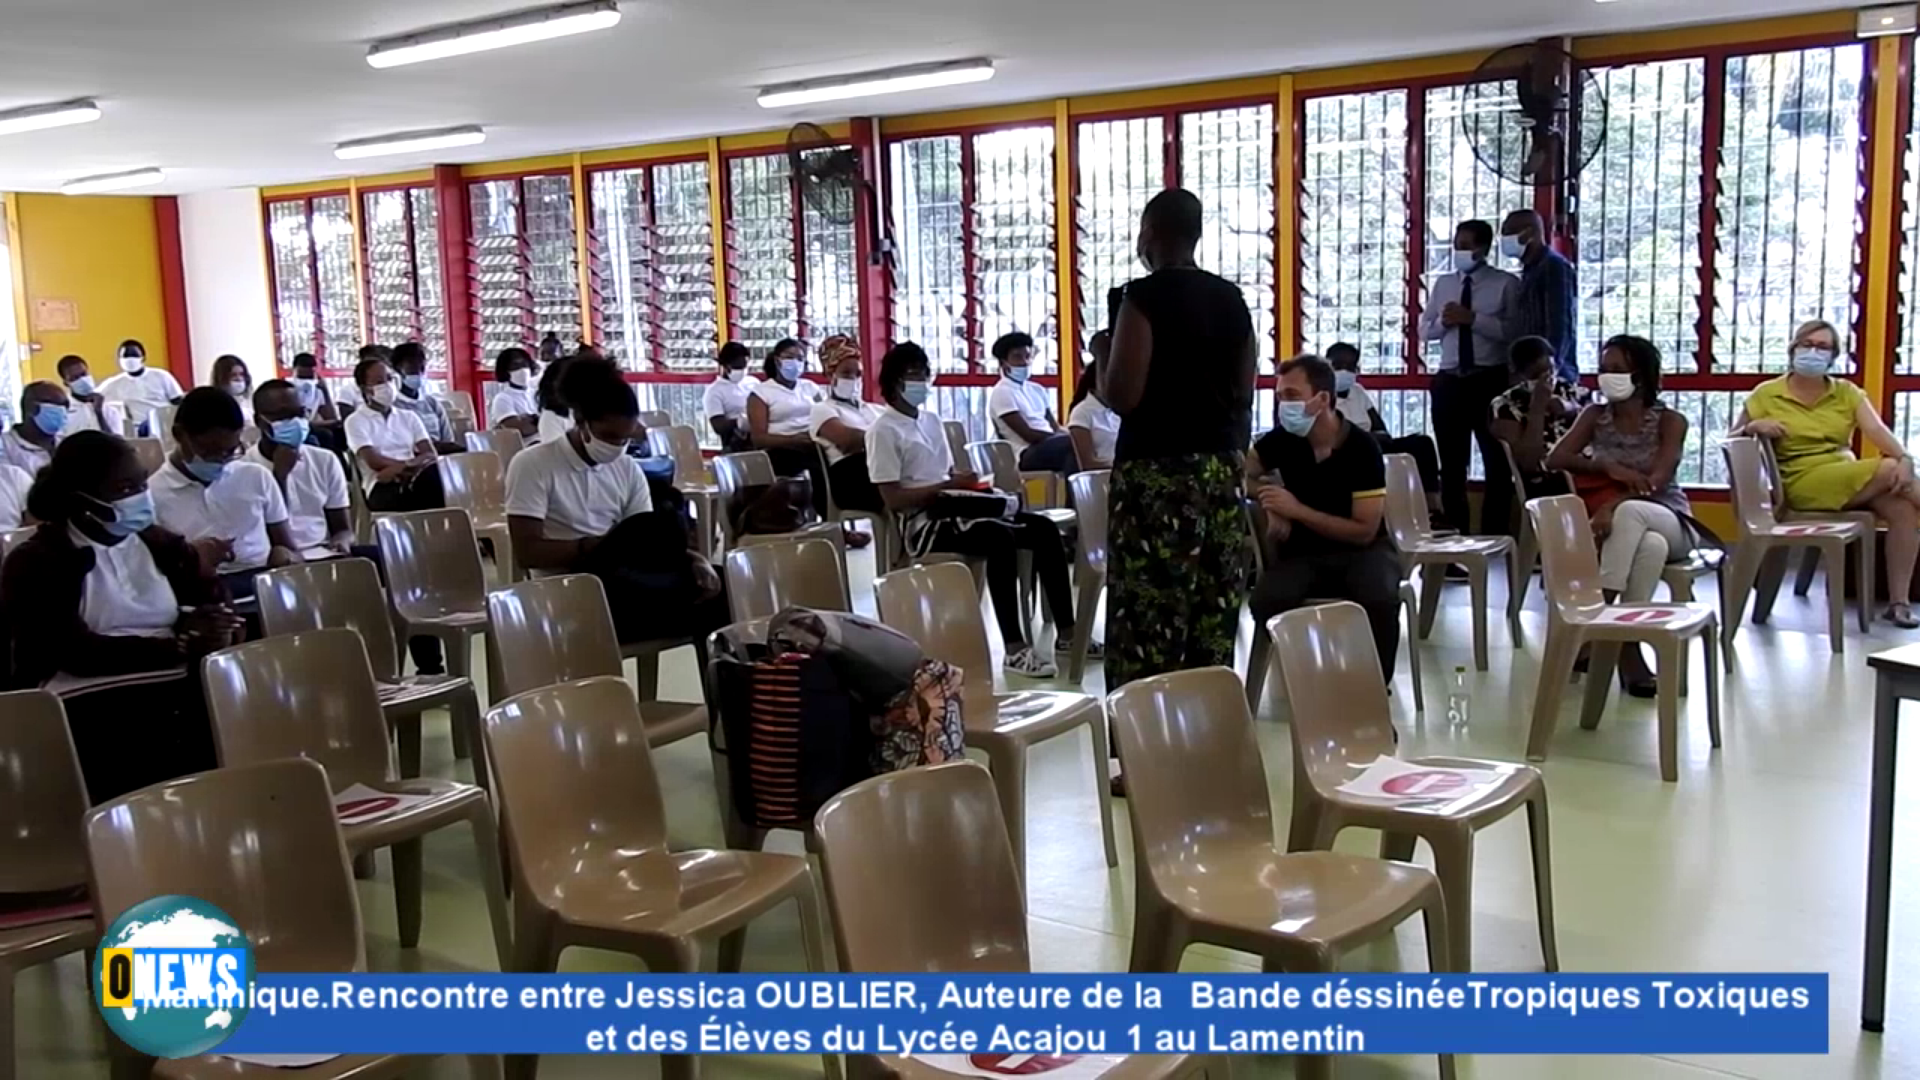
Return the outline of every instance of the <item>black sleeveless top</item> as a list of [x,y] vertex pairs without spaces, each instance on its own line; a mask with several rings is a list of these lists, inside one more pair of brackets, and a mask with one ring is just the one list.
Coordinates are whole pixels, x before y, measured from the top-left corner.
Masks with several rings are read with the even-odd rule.
[[1193,267],[1166,268],[1127,284],[1124,298],[1148,321],[1153,331],[1153,350],[1142,399],[1122,420],[1115,451],[1115,462],[1245,452],[1250,440],[1252,390],[1250,373],[1243,377],[1241,359],[1253,334],[1251,316],[1240,288],[1216,275]]

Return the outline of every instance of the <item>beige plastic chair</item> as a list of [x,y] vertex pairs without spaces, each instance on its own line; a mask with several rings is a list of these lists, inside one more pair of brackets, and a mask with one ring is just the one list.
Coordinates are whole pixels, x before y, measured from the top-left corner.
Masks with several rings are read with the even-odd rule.
[[[637,956],[653,972],[697,973],[703,970],[703,954],[714,956],[721,971],[739,971],[748,923],[790,900],[797,906],[808,970],[825,971],[814,880],[806,857],[738,851],[669,850],[663,798],[649,745],[650,737],[624,679],[604,677],[545,687],[512,697],[488,713],[487,732],[513,851],[515,937],[512,969],[516,972],[553,972],[562,953],[570,947],[606,949]],[[697,1075],[696,1057],[663,1056],[662,1076],[687,1079]],[[512,1076],[532,1077],[534,1060],[509,1059]],[[837,1060],[827,1059],[828,1076],[838,1076]]]
[[[36,689],[0,694],[0,894],[49,893],[87,885],[86,849],[82,822],[88,806],[84,783],[70,738],[62,704],[51,692]],[[21,971],[92,946],[98,934],[83,899],[78,910],[48,912],[48,921],[0,930],[0,1080],[15,1080],[13,982]]]
[[170,404],[155,408],[150,414],[150,437],[159,441],[164,455],[170,453],[174,447],[173,428],[178,406]]
[[[373,525],[387,573],[391,601],[402,636],[427,635],[442,640],[449,674],[471,679],[472,638],[487,634],[487,583],[469,515],[462,509],[442,509],[379,515]],[[454,727],[456,756],[465,756],[468,750],[461,727]]]
[[831,611],[852,612],[852,606],[840,556],[832,543],[823,539],[809,539],[778,543],[763,543],[741,547],[729,552],[724,563],[731,616],[735,623],[771,617],[788,607],[799,606]]
[[664,410],[642,410],[638,416],[638,420],[642,427],[649,431],[668,428],[673,426],[673,419],[670,413]]
[[[430,709],[447,708],[464,745],[478,744],[480,715],[476,691],[470,679],[458,676],[404,676],[391,611],[375,565],[366,558],[343,558],[308,562],[263,572],[255,580],[264,633],[272,637],[332,627],[350,628],[362,637],[376,682],[381,686],[383,710],[397,737],[401,776],[420,776],[421,754],[421,715]],[[475,779],[484,787],[489,782],[485,769],[475,769]]]
[[1530,517],[1524,510],[1525,479],[1509,444],[1504,440],[1496,440],[1500,445],[1514,492],[1519,524],[1514,565],[1518,567],[1518,574],[1509,580],[1509,618],[1512,625],[1517,626],[1538,560],[1538,544]]
[[477,414],[473,398],[469,392],[464,390],[449,390],[445,392],[434,395],[444,406],[450,417],[465,417],[470,423],[476,420]]
[[[967,444],[968,460],[976,474],[991,481],[995,487],[1018,495],[1024,509],[1048,518],[1058,526],[1070,532],[1076,520],[1073,509],[1061,506],[1059,473],[1022,470],[1018,466],[1018,457],[1011,443],[1001,439]],[[1032,505],[1028,496],[1029,484],[1041,484],[1046,495],[1038,506]]]
[[1340,788],[1381,757],[1396,757],[1396,738],[1378,660],[1363,608],[1344,602],[1283,613],[1268,624],[1294,705],[1291,727],[1294,765],[1288,850],[1330,850],[1340,831],[1351,826],[1382,830],[1382,857],[1411,862],[1415,839],[1425,839],[1434,854],[1434,868],[1446,897],[1450,953],[1461,970],[1472,968],[1474,834],[1525,806],[1531,835],[1537,915],[1546,971],[1559,971],[1552,904],[1551,863],[1546,786],[1539,770],[1526,765],[1453,757],[1403,758],[1406,764],[1499,773],[1498,783],[1455,799],[1394,800],[1348,793]]
[[1708,729],[1713,747],[1720,747],[1720,659],[1716,612],[1711,607],[1679,603],[1607,604],[1600,589],[1598,558],[1584,504],[1576,495],[1535,499],[1526,504],[1541,544],[1543,584],[1548,604],[1548,630],[1528,742],[1527,759],[1544,760],[1577,654],[1584,645],[1592,644],[1580,725],[1589,731],[1597,726],[1613,683],[1621,644],[1640,641],[1653,647],[1657,660],[1660,770],[1664,781],[1677,781],[1677,739],[1680,691],[1688,641],[1699,637],[1705,654]]
[[1084,728],[1092,741],[1094,777],[1108,867],[1118,866],[1109,797],[1107,731],[1099,701],[1080,694],[1056,692],[995,693],[994,666],[971,573],[963,564],[947,563],[905,569],[879,578],[874,586],[880,621],[916,640],[927,656],[961,668],[964,680],[963,719],[966,743],[987,753],[1018,866],[1025,873],[1026,758],[1030,745]]
[[764,451],[747,451],[738,453],[720,455],[712,460],[718,495],[716,514],[726,546],[732,547],[737,541],[734,519],[738,509],[737,502],[747,487],[774,483],[776,477],[770,459]]
[[[1176,972],[1189,944],[1204,943],[1259,954],[1268,972],[1331,973],[1341,952],[1386,936],[1416,911],[1423,915],[1431,971],[1452,971],[1445,896],[1434,874],[1416,865],[1330,852],[1283,853],[1276,849],[1269,795],[1259,747],[1238,676],[1230,669],[1217,666],[1136,680],[1109,698],[1108,706],[1128,786],[1128,809],[1134,838],[1136,891],[1131,972]],[[1330,1058],[1297,1058],[1296,1077],[1332,1077]],[[1441,1076],[1453,1080],[1452,1055],[1440,1055]]]
[[694,429],[683,425],[648,427],[649,446],[653,454],[670,458],[675,466],[674,486],[691,505],[699,526],[702,555],[712,558],[715,540],[721,527],[716,520],[716,509],[719,490],[712,481]]
[[465,510],[470,517],[474,534],[489,543],[502,581],[520,580],[525,576],[517,569],[506,512],[505,466],[501,456],[490,452],[470,452],[463,454],[441,456],[437,463],[447,508]]
[[843,507],[836,498],[832,480],[832,471],[828,457],[826,445],[816,440],[814,445],[820,460],[820,475],[825,488],[825,496],[827,509],[826,520],[831,523],[842,524],[863,520],[869,522],[873,534],[876,553],[893,551],[894,542],[889,532],[893,516],[883,511],[856,510]]
[[[1818,550],[1826,563],[1829,637],[1833,653],[1844,653],[1845,633],[1844,559],[1848,546],[1856,547],[1858,576],[1862,582],[1858,613],[1860,630],[1867,632],[1872,616],[1873,538],[1876,531],[1870,512],[1862,522],[1858,516],[1802,515],[1799,520],[1783,520],[1766,463],[1767,453],[1762,441],[1751,437],[1733,437],[1723,443],[1739,538],[1730,569],[1723,574],[1724,647],[1731,659],[1733,643],[1749,597],[1766,564],[1785,557],[1788,549],[1797,547]],[[1754,622],[1765,623],[1785,565],[1767,572],[1768,585],[1755,605]]]
[[159,437],[130,437],[125,440],[135,453],[137,459],[150,476],[164,466],[167,454],[167,447]]
[[468,433],[464,440],[467,450],[472,453],[493,453],[499,457],[503,470],[510,465],[513,458],[525,448],[525,438],[518,430],[497,427],[492,429]]
[[[1864,530],[1862,540],[1866,565],[1877,567],[1878,535],[1881,525],[1878,515],[1869,509],[1812,512],[1794,510],[1787,506],[1783,480],[1771,439],[1758,439],[1761,448],[1775,506],[1781,521],[1793,523],[1836,521],[1859,522]],[[1758,590],[1755,608],[1756,623],[1765,623],[1784,573],[1784,560],[1775,558],[1763,566],[1757,586]],[[1806,597],[1819,568],[1820,552],[1813,547],[1804,550],[1794,587],[1794,596]],[[1863,611],[1870,613],[1875,610],[1877,581],[1870,577],[1865,587]]]
[[499,697],[508,697],[545,686],[599,676],[623,677],[623,659],[630,656],[636,659],[639,706],[652,744],[658,746],[705,733],[708,713],[705,704],[658,701],[658,667],[660,653],[690,644],[698,651],[702,681],[706,676],[706,642],[693,639],[665,639],[622,646],[617,640],[609,604],[602,583],[592,575],[572,574],[536,579],[494,592],[487,601],[493,627],[489,640],[489,667]]
[[[497,953],[503,966],[510,956],[510,933],[493,811],[485,791],[475,785],[437,778],[399,779],[393,766],[373,675],[360,635],[346,628],[328,628],[246,643],[211,654],[201,663],[206,696],[222,766],[244,765],[292,757],[310,758],[325,767],[330,790],[339,793],[357,784],[377,791],[426,796],[427,800],[372,819],[341,826],[346,848],[356,856],[391,847],[396,910],[402,948],[417,948],[421,923],[422,837],[465,822],[471,829],[479,859],[481,887],[490,912]],[[484,755],[475,764],[476,772],[486,767]]]
[[967,449],[969,438],[965,425],[960,421],[948,419],[942,421],[943,430],[947,440],[954,467],[960,468],[969,466],[969,457]]
[[1078,535],[1075,555],[1076,619],[1069,669],[1069,681],[1077,686],[1084,675],[1092,628],[1107,578],[1110,469],[1076,473],[1068,479],[1078,522]]
[[[313,761],[283,759],[204,772],[135,792],[88,812],[84,824],[95,901],[107,921],[153,896],[184,895],[203,900],[230,915],[250,942],[256,969],[263,973],[349,973],[366,971],[361,916],[326,773]],[[302,1080],[394,1080],[417,1075],[425,1058],[378,1055],[347,1055],[297,1070]],[[155,1080],[263,1080],[284,1070],[241,1065],[225,1058],[203,1057],[152,1062]],[[498,1057],[468,1057],[474,1080],[498,1075]],[[143,1058],[137,1075],[147,1076]]]
[[[863,974],[905,972],[957,975],[1029,974],[1031,967],[1027,922],[1019,875],[990,776],[977,763],[961,761],[879,775],[835,795],[818,810],[813,826],[840,971]],[[1205,1057],[1134,1055],[1101,1076],[1103,1080],[1180,1077],[1208,1071]],[[848,1060],[853,1077],[952,1077],[908,1057],[863,1055]],[[1223,1061],[1212,1076],[1227,1080]]]
[[23,526],[23,527],[6,531],[0,534],[0,561],[4,560],[5,556],[32,536],[38,530],[38,526]]
[[[1468,571],[1472,605],[1475,667],[1480,671],[1488,671],[1488,568],[1495,557],[1505,558],[1510,589],[1519,588],[1521,569],[1512,537],[1433,536],[1427,514],[1427,500],[1416,462],[1408,455],[1390,454],[1385,457],[1387,487],[1384,523],[1410,577],[1415,569],[1422,569],[1419,641],[1429,638],[1441,596],[1446,565],[1460,565]],[[1509,611],[1517,621],[1517,609],[1510,601]]]

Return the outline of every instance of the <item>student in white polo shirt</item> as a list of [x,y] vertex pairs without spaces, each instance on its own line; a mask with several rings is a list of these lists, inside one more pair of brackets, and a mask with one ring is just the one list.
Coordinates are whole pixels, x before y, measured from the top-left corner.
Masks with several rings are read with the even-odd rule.
[[1001,438],[1011,442],[1019,454],[1019,466],[1022,470],[1065,473],[1073,471],[1074,453],[1071,438],[1057,423],[1052,412],[1053,395],[1046,387],[1030,381],[1034,343],[1031,336],[1020,331],[1001,336],[992,346],[992,354],[999,363],[1002,377],[988,395],[989,413]]
[[157,437],[160,433],[152,428],[151,420],[154,410],[170,404],[178,404],[185,394],[175,377],[169,371],[147,367],[145,346],[137,340],[129,339],[119,345],[117,357],[120,373],[107,378],[99,387],[100,397],[123,406],[138,435]]
[[49,463],[60,434],[66,427],[70,413],[70,399],[60,384],[43,380],[30,383],[23,389],[21,401],[21,420],[0,434],[0,460],[35,475]]
[[747,370],[750,354],[746,346],[738,342],[729,342],[721,348],[716,360],[717,376],[704,392],[702,413],[725,451],[731,452],[750,449],[751,440],[747,425],[749,390],[746,384]]
[[1112,469],[1121,417],[1098,396],[1099,375],[1110,346],[1110,333],[1103,329],[1094,334],[1088,346],[1093,359],[1081,373],[1075,385],[1075,394],[1068,418],[1068,431],[1073,441],[1077,467],[1082,470],[1105,470]]
[[526,441],[538,438],[539,408],[533,385],[535,366],[533,358],[525,349],[515,346],[503,349],[497,356],[493,374],[498,387],[487,408],[492,427],[509,429],[518,432]]
[[55,371],[66,389],[71,402],[66,423],[60,434],[62,438],[82,430],[97,430],[120,436],[126,436],[126,410],[121,404],[108,402],[99,395],[86,360],[78,355],[69,354],[61,358]]
[[1024,513],[978,517],[978,499],[963,509],[948,492],[979,492],[983,487],[972,472],[956,469],[940,417],[925,407],[931,391],[931,367],[925,351],[911,342],[891,348],[882,360],[878,380],[886,404],[866,436],[868,470],[887,507],[902,517],[910,550],[920,553],[938,551],[985,559],[988,584],[1004,644],[1006,671],[1034,678],[1053,678],[1057,666],[1029,644],[1018,601],[1018,553],[1029,552],[1059,630],[1056,651],[1064,655],[1075,630],[1066,556],[1057,528],[1047,519]]
[[602,358],[576,357],[568,367],[563,391],[575,423],[566,433],[517,454],[507,472],[506,509],[516,560],[534,572],[593,574],[605,587],[619,640],[624,643],[690,636],[701,639],[729,621],[720,581],[712,566],[692,548],[690,535],[679,515],[654,507],[645,475],[628,447],[640,433],[638,400],[615,364]]
[[158,524],[184,537],[198,550],[205,565],[218,574],[230,595],[239,600],[254,595],[254,576],[259,570],[301,561],[289,531],[287,505],[269,467],[244,459],[241,409],[225,388],[199,387],[187,394],[175,414],[173,429],[175,450],[149,481]]
[[355,366],[354,380],[363,402],[346,420],[345,429],[348,447],[374,482],[366,495],[370,511],[399,512],[441,508],[444,504],[434,445],[418,414],[395,407],[399,379],[387,361],[369,357]]
[[806,475],[811,479],[815,513],[825,516],[824,477],[810,432],[813,407],[821,396],[818,385],[804,378],[804,346],[795,339],[782,339],[769,352],[763,366],[763,378],[751,388],[747,408],[747,421],[753,449],[767,452],[777,476],[787,477]]

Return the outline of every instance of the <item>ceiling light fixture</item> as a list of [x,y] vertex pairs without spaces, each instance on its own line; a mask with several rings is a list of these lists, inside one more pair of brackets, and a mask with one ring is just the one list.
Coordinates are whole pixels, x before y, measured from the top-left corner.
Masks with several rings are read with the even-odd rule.
[[509,15],[446,26],[376,42],[368,50],[367,61],[373,68],[388,68],[612,28],[622,18],[616,0],[590,0],[514,13]]
[[98,120],[102,114],[93,99],[78,99],[58,103],[39,105],[0,111],[0,134],[10,134],[80,124]]
[[334,149],[337,159],[348,160],[479,144],[485,141],[485,129],[474,125],[401,133],[347,141],[337,144]]
[[1856,34],[1860,38],[1865,38],[1915,33],[1917,22],[1917,6],[1911,3],[1862,9],[1858,12]]
[[64,194],[71,195],[99,194],[152,185],[162,182],[166,175],[157,166],[133,170],[85,177],[66,182],[61,189]]
[[758,105],[769,109],[883,94],[985,81],[992,78],[995,70],[992,61],[982,58],[897,68],[857,75],[784,84],[763,89],[758,98]]

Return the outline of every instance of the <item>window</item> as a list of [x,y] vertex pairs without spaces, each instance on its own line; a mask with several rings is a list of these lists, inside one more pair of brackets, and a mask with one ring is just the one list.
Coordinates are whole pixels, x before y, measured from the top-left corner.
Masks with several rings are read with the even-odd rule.
[[1470,93],[1465,85],[1431,87],[1425,91],[1425,166],[1423,268],[1427,280],[1450,271],[1455,230],[1463,220],[1486,220],[1497,233],[1507,213],[1534,206],[1534,194],[1531,186],[1502,178],[1481,162],[1467,133],[1471,130],[1488,131],[1485,112],[1517,108],[1517,96],[1510,90],[1503,94],[1484,87]]
[[354,278],[354,231],[349,196],[341,194],[270,202],[267,206],[268,243],[271,254],[275,324],[283,368],[290,367],[292,357],[301,352],[312,352],[330,374],[350,374],[360,340],[360,290]]
[[449,371],[445,306],[438,248],[437,207],[432,188],[420,187],[370,192],[362,194],[369,334],[372,341],[390,345],[406,341],[418,341],[427,348],[429,377],[444,383]]
[[733,338],[748,347],[759,360],[780,340],[797,334],[798,294],[793,195],[787,159],[784,153],[737,158],[727,162],[729,174],[726,250]]
[[714,293],[714,261],[708,164],[704,160],[656,166],[651,170],[654,232],[655,357],[660,366],[677,371],[704,371],[712,365],[718,341],[718,324]]
[[593,284],[595,341],[623,370],[644,371],[652,364],[650,323],[654,312],[652,212],[645,168],[599,171],[590,176],[590,280]]
[[581,341],[583,324],[579,293],[572,176],[531,176],[521,181],[527,280],[536,337],[555,332],[564,343]]
[[1364,372],[1398,373],[1404,370],[1408,326],[1408,253],[1407,90],[1393,90],[1312,98],[1304,102],[1299,142],[1301,163],[1300,242],[1302,257],[1300,312],[1303,339],[1308,349],[1323,349],[1334,341],[1350,341],[1360,349]]
[[962,136],[950,135],[902,140],[889,145],[891,196],[896,245],[893,297],[893,314],[898,340],[918,343],[927,353],[936,372],[969,372],[969,344],[964,319],[967,305],[965,211],[962,196]]
[[[1108,294],[1140,273],[1136,250],[1139,218],[1148,201],[1167,186],[1166,119],[1158,115],[1138,118],[1080,123],[1078,130],[1074,233],[1080,326],[1088,333],[1109,323]],[[1074,344],[1085,363],[1084,340]]]
[[549,331],[570,345],[580,339],[582,326],[577,274],[571,177],[565,174],[474,182],[470,187],[469,265],[476,365],[488,366],[501,349],[516,346],[530,349]]
[[[822,186],[810,183],[802,186],[799,242],[804,275],[799,292],[799,337],[813,345],[838,334],[858,338],[858,269],[854,234],[855,198],[850,184]],[[807,152],[811,155],[831,154],[839,151],[826,149]]]
[[1273,105],[1264,105],[1190,112],[1179,116],[1180,183],[1199,197],[1206,215],[1198,261],[1202,267],[1240,285],[1253,318],[1261,359],[1270,371],[1276,353],[1274,246],[1275,198]]
[[1059,337],[1055,223],[1054,130],[1050,127],[1027,127],[972,135],[972,201],[968,222],[972,240],[969,286],[977,311],[979,357],[998,337],[1016,330],[1035,338],[1033,366],[1036,375],[1056,375],[1059,368]]

